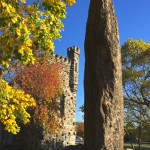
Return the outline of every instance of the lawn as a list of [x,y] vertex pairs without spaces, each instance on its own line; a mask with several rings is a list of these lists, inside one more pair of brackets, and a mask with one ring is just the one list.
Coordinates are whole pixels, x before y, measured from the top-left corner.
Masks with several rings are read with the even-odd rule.
[[[141,150],[150,150],[150,145],[146,144],[142,144],[144,145],[141,145]],[[125,144],[124,149],[126,150],[128,148],[132,148],[130,144]],[[138,145],[134,144],[134,150],[139,150]]]

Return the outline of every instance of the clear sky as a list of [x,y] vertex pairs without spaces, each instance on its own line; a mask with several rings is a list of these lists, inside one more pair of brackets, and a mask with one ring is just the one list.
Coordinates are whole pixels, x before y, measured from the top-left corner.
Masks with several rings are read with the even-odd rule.
[[[79,111],[79,107],[83,105],[84,101],[84,91],[83,87],[84,71],[84,43],[86,24],[88,13],[88,9],[90,0],[77,0],[77,3],[72,7],[68,7],[67,10],[67,17],[64,21],[65,28],[63,33],[62,31],[62,35],[64,37],[58,41],[55,42],[55,53],[62,55],[66,57],[67,57],[67,47],[74,46],[76,46],[80,48],[80,52],[79,73],[79,83],[77,95],[76,117],[77,122],[78,121],[82,121],[82,115]],[[141,39],[147,42],[150,42],[150,0],[113,0],[116,14],[118,21],[119,26],[120,44],[121,45],[125,42],[127,38],[130,38],[138,40]]]

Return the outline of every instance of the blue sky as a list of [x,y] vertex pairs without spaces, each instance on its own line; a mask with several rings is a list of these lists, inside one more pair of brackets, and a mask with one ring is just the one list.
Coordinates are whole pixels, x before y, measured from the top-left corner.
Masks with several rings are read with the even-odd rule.
[[[67,17],[64,21],[65,28],[63,33],[62,34],[63,38],[58,41],[55,42],[55,53],[62,55],[66,57],[67,57],[67,51],[66,49],[71,46],[76,46],[80,48],[80,54],[79,75],[79,83],[77,95],[76,117],[77,122],[78,121],[82,121],[82,115],[79,111],[79,107],[83,105],[84,101],[83,76],[84,78],[84,43],[86,24],[88,13],[88,9],[90,0],[77,0],[77,3],[72,7],[68,7],[67,10]],[[127,39],[128,38],[136,39],[137,40],[141,39],[147,42],[150,42],[150,0],[113,0],[116,14],[118,21],[119,29],[120,41],[120,45],[122,45]]]

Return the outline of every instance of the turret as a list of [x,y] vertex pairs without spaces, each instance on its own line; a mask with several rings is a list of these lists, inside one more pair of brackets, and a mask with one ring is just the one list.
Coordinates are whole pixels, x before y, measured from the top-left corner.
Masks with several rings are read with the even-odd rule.
[[75,47],[71,47],[67,49],[67,53],[68,57],[71,61],[70,72],[70,77],[69,81],[70,87],[72,92],[76,92],[78,87],[78,72],[79,68],[78,70],[79,66],[79,56],[80,52],[79,48],[78,48],[74,46]]

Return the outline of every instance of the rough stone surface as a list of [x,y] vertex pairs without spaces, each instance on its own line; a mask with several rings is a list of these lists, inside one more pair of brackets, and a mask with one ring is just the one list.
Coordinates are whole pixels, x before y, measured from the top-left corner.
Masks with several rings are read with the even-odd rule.
[[117,22],[112,3],[112,0],[91,0],[90,5],[88,18],[86,30],[85,47],[85,74],[84,79],[85,101],[85,108],[84,106],[85,114],[85,140],[84,142],[86,150],[123,150],[123,106],[122,83],[121,60],[121,56],[119,42],[118,31],[118,27]]
[[[57,100],[60,102],[60,108],[61,118],[59,118],[61,125],[62,123],[62,127],[63,128],[59,129],[59,133],[54,135],[51,135],[39,128],[38,128],[31,122],[32,125],[28,125],[24,126],[21,127],[21,131],[18,135],[13,137],[10,134],[6,133],[5,134],[6,139],[2,140],[7,142],[3,144],[4,145],[0,144],[3,150],[62,150],[64,146],[65,147],[69,146],[70,145],[75,145],[75,141],[76,135],[75,128],[76,120],[75,122],[76,104],[76,94],[78,86],[78,74],[79,56],[80,52],[79,48],[75,47],[71,47],[67,49],[67,51],[68,59],[61,56],[53,54],[49,59],[50,63],[54,63],[59,62],[63,67],[62,66],[63,69],[61,73],[62,78],[62,83],[63,95],[61,100]],[[8,143],[7,141],[12,141]]]

